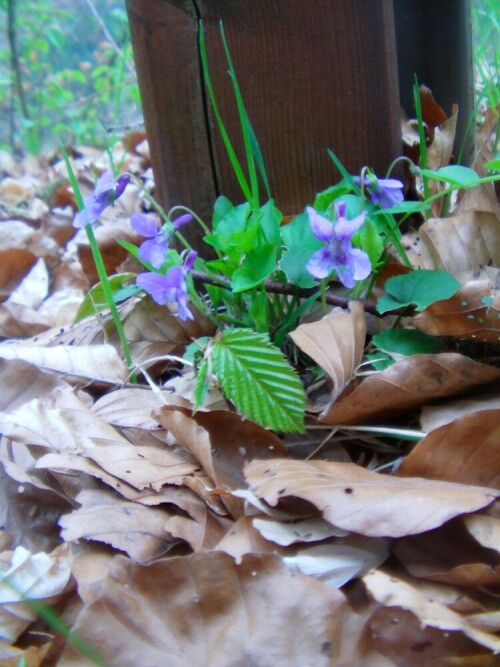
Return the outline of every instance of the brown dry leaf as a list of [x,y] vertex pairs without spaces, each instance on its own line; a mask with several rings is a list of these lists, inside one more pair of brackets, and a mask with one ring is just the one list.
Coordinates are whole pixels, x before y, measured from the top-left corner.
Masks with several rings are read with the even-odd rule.
[[61,517],[59,524],[62,529],[61,538],[67,542],[74,542],[82,539],[103,542],[125,552],[136,562],[144,564],[165,554],[172,547],[172,542],[164,527],[166,521],[172,515],[163,509],[146,507],[136,503],[126,501],[107,491],[95,490],[93,491],[83,491],[75,498],[81,507]]
[[167,307],[158,305],[151,298],[147,297],[139,301],[124,320],[124,331],[130,346],[135,363],[142,363],[150,359],[169,354],[178,354],[184,351],[185,345],[200,337],[213,334],[214,327],[211,321],[194,308],[191,308],[195,319],[183,321],[169,312]]
[[0,305],[0,338],[24,338],[34,336],[46,331],[50,328],[51,324],[41,313],[23,305],[17,304],[13,302],[7,301]]
[[295,555],[286,555],[283,559],[288,566],[296,569],[307,575],[312,576],[335,588],[339,588],[354,579],[381,565],[389,556],[389,540],[367,538],[357,535],[351,535],[343,539],[339,539],[332,543],[316,545],[299,549]]
[[49,554],[43,553],[32,554],[23,547],[18,547],[12,552],[3,552],[0,556],[0,640],[15,642],[20,635],[37,616],[36,610],[29,603],[29,599],[45,604],[55,603],[70,582],[72,557],[70,545],[64,544]]
[[[199,412],[194,415],[184,408],[166,406],[152,412],[160,424],[170,431],[179,445],[191,453],[200,464],[215,486],[230,491],[242,488],[246,485],[243,470],[244,464],[256,458],[270,458],[286,456],[286,450],[282,442],[276,435],[257,424],[228,411]],[[243,504],[240,499],[226,494],[221,498],[235,519],[243,514]]]
[[159,389],[154,394],[149,387],[141,386],[114,390],[104,395],[93,404],[92,411],[99,418],[114,426],[124,428],[154,429],[158,427],[158,423],[151,415],[153,410],[171,402],[171,393]]
[[356,388],[320,415],[320,421],[329,424],[347,424],[401,414],[440,398],[462,394],[500,377],[500,369],[476,362],[457,353],[443,353],[434,355],[417,355],[401,360],[385,370],[366,377]]
[[430,530],[460,514],[477,510],[489,505],[500,494],[490,489],[415,478],[400,478],[372,472],[352,463],[276,459],[267,461],[254,461],[245,466],[245,475],[253,493],[274,507],[282,498],[297,497],[307,501],[319,509],[327,521],[338,527],[367,536],[399,537]]
[[283,550],[275,543],[264,538],[261,532],[255,528],[251,517],[243,516],[238,519],[231,527],[215,547],[214,550],[218,551],[222,551],[233,557],[239,565],[243,556],[251,553],[270,554],[281,555]]
[[470,533],[483,547],[495,550],[500,553],[500,519],[480,514],[471,514],[473,515],[464,516],[463,520],[467,529]]
[[420,621],[423,627],[431,626],[446,632],[461,632],[467,637],[481,645],[495,652],[500,652],[500,639],[491,634],[482,631],[471,625],[465,618],[438,602],[431,599],[427,599],[423,593],[404,581],[379,571],[374,570],[363,577],[363,581],[372,597],[382,605],[390,607],[398,607],[412,612]]
[[128,377],[127,369],[114,347],[105,344],[101,345],[75,346],[69,345],[53,347],[47,347],[28,345],[24,343],[17,344],[3,343],[0,347],[0,358],[9,359],[20,359],[27,361],[47,370],[51,370],[72,377],[85,378],[91,380],[122,384]]
[[36,256],[30,251],[20,248],[11,248],[7,250],[0,250],[0,301],[5,300],[14,291],[37,262]]
[[[114,560],[97,600],[84,608],[73,628],[75,634],[95,649],[107,664],[128,667],[140,665],[160,666],[167,661],[176,667],[191,667],[209,664],[213,667],[248,664],[257,665],[309,665],[313,667],[326,667],[337,664],[340,652],[346,649],[343,631],[351,613],[342,594],[309,577],[290,571],[277,556],[246,555],[238,566],[229,555],[220,553],[203,553],[160,561],[147,567],[139,567],[120,556]],[[72,647],[68,646],[59,663],[59,667],[82,667],[81,659]],[[356,649],[350,644],[350,656],[354,655]]]
[[484,547],[471,535],[471,531],[466,528],[464,521],[467,517],[459,517],[432,531],[403,538],[392,547],[392,551],[404,567],[412,576],[435,582],[464,587],[497,587],[500,583],[500,565],[498,555],[489,549]]
[[424,407],[420,416],[421,429],[426,433],[450,423],[463,416],[484,410],[489,410],[500,409],[500,382],[496,381],[485,387],[475,391],[470,396],[460,399],[449,401],[441,405],[429,406]]
[[12,360],[0,359],[0,384],[1,388],[0,397],[0,410],[4,411],[15,410],[23,404],[39,396],[47,395],[55,388],[64,386],[64,381],[49,373],[40,370],[37,366],[18,359]]
[[419,94],[423,121],[430,127],[434,128],[442,124],[447,120],[447,116],[445,112],[442,108],[434,99],[431,89],[422,84],[419,87]]
[[490,280],[475,280],[466,282],[458,292],[451,298],[434,303],[412,318],[411,324],[425,333],[436,336],[451,336],[496,344],[500,343],[500,292],[492,290]]
[[49,274],[46,262],[40,257],[21,282],[11,294],[9,298],[9,302],[23,305],[29,308],[36,309],[41,305],[48,295],[49,289]]
[[196,552],[200,551],[219,550],[217,546],[224,535],[228,533],[233,525],[233,521],[224,516],[220,516],[210,511],[205,504],[205,510],[202,517],[198,512],[198,516],[194,519],[182,516],[175,516],[168,518],[163,527],[172,537],[181,539],[188,543],[192,550]]
[[320,320],[315,322],[301,325],[294,331],[289,334],[296,345],[318,363],[325,371],[333,383],[333,387],[328,407],[334,403],[345,388],[351,381],[361,361],[366,335],[366,322],[362,302],[352,300],[349,304],[349,312],[339,308],[335,308],[327,315]]
[[500,489],[500,459],[499,455],[500,439],[500,409],[475,412],[465,416],[432,431],[416,445],[399,467],[397,474],[403,477],[422,477],[428,479],[435,479]]
[[175,454],[166,446],[162,448],[149,446],[133,445],[112,427],[94,415],[88,407],[73,394],[69,388],[61,389],[57,388],[43,401],[35,399],[23,405],[15,411],[3,417],[5,436],[16,442],[22,442],[29,446],[42,447],[56,453],[46,454],[37,460],[36,467],[57,470],[83,470],[89,460],[107,474],[138,490],[149,488],[158,490],[165,484],[181,484],[184,477],[193,473],[197,468],[196,464],[184,460]]
[[273,542],[282,546],[290,546],[291,544],[305,542],[318,542],[333,537],[342,537],[347,535],[347,532],[336,527],[323,519],[318,517],[290,522],[278,521],[268,517],[259,516],[252,519],[252,524],[265,539]]
[[415,264],[415,268],[434,268],[450,272],[457,277],[479,271],[482,267],[490,265],[495,266],[500,266],[500,247],[499,220],[496,215],[486,211],[477,210],[460,212],[448,218],[431,218],[422,225],[419,230],[419,235],[423,243],[427,248],[433,261],[433,266],[427,266],[425,259]]

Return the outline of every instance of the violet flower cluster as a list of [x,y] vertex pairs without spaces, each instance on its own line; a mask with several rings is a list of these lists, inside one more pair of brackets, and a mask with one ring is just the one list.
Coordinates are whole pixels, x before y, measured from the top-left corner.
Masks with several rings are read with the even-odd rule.
[[[188,255],[183,265],[170,267],[165,275],[153,272],[142,273],[137,276],[136,283],[139,287],[150,294],[154,301],[160,305],[177,304],[177,314],[181,320],[194,319],[188,307],[187,275],[193,267],[198,253],[192,250]],[[134,230],[147,239],[139,247],[138,255],[140,260],[159,270],[166,260],[170,239],[173,232],[193,219],[190,214],[183,215],[172,222],[166,223],[159,230],[155,217],[140,213],[134,213],[131,217],[131,224]],[[94,223],[108,206],[112,205],[122,195],[130,180],[129,175],[123,175],[115,180],[111,170],[107,170],[99,178],[94,190],[84,201],[84,207],[75,217],[73,224],[74,228],[81,228]]]
[[311,207],[306,208],[312,230],[316,237],[325,243],[323,247],[314,253],[306,265],[306,269],[317,279],[327,278],[331,273],[335,271],[343,285],[348,288],[353,288],[356,282],[365,278],[370,274],[372,267],[368,256],[363,250],[353,247],[352,238],[357,229],[363,224],[366,215],[365,211],[350,221],[346,218],[346,202],[335,202],[336,220],[335,224],[318,213]]

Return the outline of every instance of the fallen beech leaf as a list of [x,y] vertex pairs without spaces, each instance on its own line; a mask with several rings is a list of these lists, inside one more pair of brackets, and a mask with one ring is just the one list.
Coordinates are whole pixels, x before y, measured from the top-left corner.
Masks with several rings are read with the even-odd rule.
[[[497,216],[491,213],[479,210],[462,212],[448,218],[432,218],[426,221],[419,229],[419,235],[426,246],[435,264],[434,268],[447,271],[456,276],[480,270],[483,266],[500,266],[500,236],[497,231],[499,222]],[[414,268],[425,268],[418,265]]]
[[347,532],[332,525],[323,519],[319,518],[315,518],[299,520],[295,522],[285,522],[263,517],[257,517],[252,520],[253,525],[261,534],[266,539],[282,546],[287,546],[299,542],[310,542],[321,541],[333,536],[340,537],[347,535]]
[[69,545],[63,544],[50,554],[42,553],[32,554],[24,548],[20,546],[13,551],[0,554],[0,639],[14,643],[28,625],[37,618],[37,613],[29,603],[29,599],[46,604],[54,603],[67,586],[71,575],[71,564],[72,560],[71,549]]
[[0,301],[4,300],[12,293],[37,262],[36,256],[30,251],[20,248],[11,248],[7,250],[0,250]]
[[464,517],[463,519],[468,531],[481,545],[489,549],[493,549],[500,553],[500,519],[479,514],[473,514]]
[[21,282],[11,294],[9,298],[10,302],[26,306],[30,308],[38,308],[48,295],[49,285],[49,274],[46,262],[41,258],[39,258]]
[[398,468],[397,475],[404,477],[422,477],[428,479],[436,479],[500,489],[500,460],[499,456],[500,430],[500,409],[475,412],[465,416],[432,431],[416,445]]
[[97,381],[98,380],[114,383],[122,383],[127,379],[128,373],[125,365],[114,348],[110,345],[69,346],[45,347],[30,346],[25,344],[11,344],[5,343],[0,345],[0,358],[9,359],[23,359],[44,369],[56,371],[68,376],[85,378]]
[[469,623],[465,618],[436,601],[427,599],[420,591],[404,581],[379,571],[373,570],[363,577],[363,581],[368,591],[375,600],[385,606],[402,608],[410,611],[417,616],[424,627],[431,626],[447,632],[458,631],[479,644],[495,652],[500,652],[500,639],[492,635],[477,629]]
[[231,529],[233,522],[229,519],[211,512],[207,508],[202,518],[198,517],[194,519],[182,516],[174,516],[168,519],[164,525],[164,529],[173,537],[186,541],[195,552],[203,550],[220,550],[216,546],[227,532]]
[[297,569],[303,573],[314,577],[335,588],[339,588],[352,579],[363,575],[371,569],[380,566],[389,556],[388,541],[380,539],[376,540],[353,535],[330,544],[324,544],[300,549],[294,556],[286,556],[282,559],[290,567]]
[[[275,556],[246,555],[238,566],[228,554],[214,552],[166,559],[146,567],[139,567],[122,557],[117,557],[112,563],[97,600],[83,609],[72,629],[79,638],[94,647],[106,663],[113,665],[164,665],[166,660],[176,667],[206,666],[208,658],[211,667],[226,667],[230,665],[311,665],[322,667],[333,664],[345,647],[342,636],[351,613],[343,594],[311,578],[292,571]],[[74,667],[82,661],[69,644],[59,662],[59,667]]]
[[446,402],[442,405],[428,406],[423,407],[420,417],[421,428],[424,432],[429,433],[435,429],[450,423],[466,415],[485,410],[489,410],[500,409],[500,382],[494,382],[485,387],[486,391],[481,390],[477,391],[465,398]]
[[[257,424],[229,411],[198,412],[194,416],[187,409],[171,406],[166,406],[152,412],[157,421],[171,432],[178,444],[192,454],[200,463],[204,471],[216,486],[230,491],[242,488],[246,485],[243,470],[244,464],[255,458],[270,458],[286,456],[286,450],[281,440],[273,433]],[[221,499],[235,519],[243,514],[243,504],[240,499],[228,494]]]
[[397,415],[440,398],[464,393],[478,386],[492,381],[500,377],[500,369],[476,362],[457,353],[444,353],[433,355],[415,355],[397,362],[385,370],[366,377],[353,391],[339,400],[327,410],[322,412],[319,419],[326,424],[349,424],[371,419]]
[[0,305],[0,338],[24,338],[34,336],[50,328],[50,323],[41,313],[26,306],[7,301]]
[[465,283],[453,297],[434,303],[412,318],[411,324],[423,332],[436,336],[451,336],[496,344],[500,343],[500,292],[493,292],[490,280],[476,280]]
[[243,516],[236,521],[222,538],[215,546],[214,550],[225,552],[234,558],[237,564],[241,563],[242,557],[246,554],[266,553],[270,554],[281,555],[282,549],[275,543],[264,538],[261,532],[256,529],[250,516]]
[[296,345],[318,363],[325,371],[333,383],[329,406],[333,404],[353,378],[362,357],[366,333],[366,322],[362,304],[358,301],[351,301],[349,305],[349,312],[339,308],[335,308],[327,315],[320,320],[315,322],[301,325],[295,330],[289,334]]
[[171,396],[170,392],[159,390],[154,394],[149,387],[137,386],[112,391],[104,395],[93,404],[92,411],[96,416],[110,424],[120,427],[147,429],[154,429],[158,427],[158,423],[151,415],[152,411],[168,404]]
[[490,489],[414,478],[399,478],[372,472],[352,463],[276,459],[267,461],[254,461],[245,466],[245,475],[253,493],[273,506],[286,497],[298,497],[310,502],[322,512],[325,519],[337,527],[368,536],[400,537],[429,530],[462,513],[474,511],[488,505],[500,494]]
[[409,536],[397,541],[392,550],[395,556],[412,576],[429,581],[464,587],[492,587],[500,585],[500,568],[498,555],[481,545],[471,534],[464,523],[465,516],[449,522],[430,532]]
[[446,121],[448,117],[442,108],[434,99],[431,89],[422,84],[419,87],[419,95],[423,120],[429,127],[434,128],[440,125]]
[[36,366],[20,359],[12,360],[0,359],[0,385],[2,389],[0,393],[0,410],[4,411],[15,410],[23,404],[37,397],[48,394],[57,387],[63,387],[65,383],[60,379],[49,373],[42,371]]
[[163,509],[145,507],[141,505],[121,499],[109,492],[96,490],[92,491],[82,491],[75,500],[82,506],[58,520],[62,530],[61,536],[67,543],[83,539],[103,542],[111,545],[116,549],[126,552],[135,561],[143,564],[159,557],[167,552],[172,545],[172,541],[164,527],[166,520],[172,515]]

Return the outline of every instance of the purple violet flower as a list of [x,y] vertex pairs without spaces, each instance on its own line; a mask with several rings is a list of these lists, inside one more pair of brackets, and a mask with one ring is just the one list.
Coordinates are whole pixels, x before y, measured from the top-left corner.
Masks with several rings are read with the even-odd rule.
[[72,227],[79,228],[84,227],[95,222],[106,208],[111,205],[122,195],[130,180],[129,175],[122,175],[115,182],[111,170],[106,170],[99,178],[95,189],[84,201],[84,208],[76,214]]
[[[402,203],[404,199],[403,188],[404,186],[402,182],[396,179],[379,179],[372,175],[365,177],[363,182],[364,186],[368,188],[373,202],[379,204],[381,208],[391,208]],[[359,177],[354,180],[359,185],[362,183]]]
[[168,233],[163,227],[158,230],[157,221],[153,217],[140,213],[134,213],[131,217],[130,223],[134,230],[142,236],[148,238],[139,246],[138,256],[141,261],[150,264],[157,269],[161,267],[166,258],[171,233]]
[[191,250],[183,266],[174,266],[169,269],[165,275],[149,272],[139,274],[136,278],[136,284],[142,289],[150,294],[154,301],[160,305],[164,305],[168,303],[177,303],[178,309],[177,314],[181,320],[194,319],[192,314],[187,305],[187,288],[186,275],[192,269],[198,253]]
[[[172,232],[167,229],[168,225],[163,225],[159,230],[155,218],[145,214],[139,213],[134,213],[131,217],[131,225],[136,232],[148,239],[140,245],[138,255],[140,260],[151,265],[157,269],[161,267],[166,258],[168,247]],[[184,214],[172,222],[173,230],[177,230],[192,220],[192,215],[188,214]]]
[[317,238],[326,243],[324,247],[314,253],[306,265],[306,269],[317,279],[323,279],[329,276],[332,271],[336,271],[339,279],[346,288],[353,288],[356,282],[365,278],[370,274],[372,268],[367,254],[363,251],[352,246],[352,237],[356,231],[363,223],[366,215],[365,211],[351,221],[346,218],[346,207],[345,202],[335,203],[336,216],[337,218],[334,224],[319,214],[311,207],[306,208],[312,230]]

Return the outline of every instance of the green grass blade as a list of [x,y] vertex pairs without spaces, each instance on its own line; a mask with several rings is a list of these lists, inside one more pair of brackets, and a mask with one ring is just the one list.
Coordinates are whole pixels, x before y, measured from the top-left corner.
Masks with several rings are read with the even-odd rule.
[[228,65],[237,106],[242,133],[249,177],[252,196],[251,202],[254,209],[259,208],[259,189],[251,138],[249,127],[250,123],[243,100],[230,53],[222,23],[222,20],[219,25],[220,29],[221,37]]
[[199,43],[201,64],[205,84],[220,133],[235,175],[246,199],[251,202],[252,200],[252,192],[233,147],[219,111],[209,71],[205,40],[203,25],[201,21],[199,23]]

